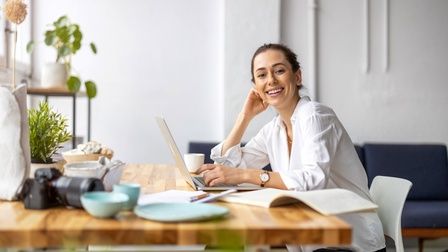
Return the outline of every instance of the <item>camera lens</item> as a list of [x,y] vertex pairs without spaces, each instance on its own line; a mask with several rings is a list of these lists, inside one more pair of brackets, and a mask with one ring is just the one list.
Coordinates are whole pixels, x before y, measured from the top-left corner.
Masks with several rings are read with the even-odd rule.
[[76,177],[66,177],[64,176],[52,182],[52,186],[55,190],[57,195],[57,199],[62,205],[75,207],[76,208],[83,208],[81,203],[80,198],[84,193],[92,191],[104,191],[104,185],[101,180],[96,178]]

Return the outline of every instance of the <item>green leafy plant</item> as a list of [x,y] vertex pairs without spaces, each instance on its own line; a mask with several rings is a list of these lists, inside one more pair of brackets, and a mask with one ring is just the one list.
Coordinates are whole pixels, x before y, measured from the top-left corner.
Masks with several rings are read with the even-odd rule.
[[28,114],[30,137],[30,146],[31,158],[33,163],[53,163],[52,156],[57,153],[58,149],[63,147],[61,144],[72,139],[72,135],[68,131],[66,122],[68,121],[59,113],[52,111],[53,107],[49,107],[48,102],[39,102],[37,109],[29,109]]
[[[55,48],[57,53],[56,56],[56,63],[64,63],[70,76],[67,81],[68,88],[72,92],[78,92],[82,82],[80,77],[72,74],[73,70],[71,64],[71,58],[82,46],[82,40],[83,36],[78,24],[72,24],[67,16],[61,16],[58,20],[53,23],[49,29],[45,33],[45,44]],[[89,80],[84,83],[88,97],[93,99],[96,95],[97,91],[96,85],[93,81]],[[31,40],[27,45],[27,52],[30,53],[34,50],[35,45],[35,41]],[[91,42],[90,47],[93,53],[97,54],[97,49],[95,44]]]

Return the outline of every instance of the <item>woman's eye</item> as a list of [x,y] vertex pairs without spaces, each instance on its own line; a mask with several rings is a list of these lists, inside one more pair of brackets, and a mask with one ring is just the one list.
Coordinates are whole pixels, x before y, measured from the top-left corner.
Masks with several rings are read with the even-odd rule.
[[276,70],[277,75],[278,74],[281,74],[285,72],[285,70],[283,69],[278,69],[280,70]]
[[263,78],[267,75],[263,73],[256,76],[259,78]]

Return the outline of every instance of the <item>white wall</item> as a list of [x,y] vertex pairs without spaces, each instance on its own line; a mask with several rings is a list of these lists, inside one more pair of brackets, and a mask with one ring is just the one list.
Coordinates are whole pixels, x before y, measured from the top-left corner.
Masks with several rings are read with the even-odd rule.
[[[62,15],[68,14],[72,21],[80,25],[86,44],[91,41],[95,42],[98,48],[98,55],[94,55],[86,48],[73,58],[74,65],[84,79],[93,79],[98,87],[98,95],[92,102],[92,139],[102,142],[115,150],[116,158],[128,163],[164,163],[173,162],[168,149],[155,123],[154,115],[160,114],[165,117],[182,151],[185,151],[189,140],[218,140],[222,138],[221,122],[222,112],[218,103],[221,63],[218,54],[222,47],[222,1],[194,0],[148,1],[144,0],[122,1],[97,0],[93,1],[83,0],[77,1],[39,0],[38,4],[34,4],[35,40],[42,39],[45,27]],[[54,58],[54,52],[42,44],[36,52],[34,61],[37,77],[43,62]],[[86,136],[86,99],[79,99],[77,132]],[[67,116],[71,117],[71,100],[52,98],[49,100]]]
[[[319,14],[319,99],[334,108],[355,142],[377,141],[392,142],[437,142],[448,143],[448,101],[445,97],[448,93],[448,87],[444,68],[448,65],[448,51],[445,47],[448,43],[448,31],[445,26],[448,20],[448,1],[411,1],[399,0],[389,1],[389,42],[385,44],[384,13],[384,1],[370,1],[370,56],[368,73],[361,70],[366,58],[363,48],[365,44],[363,37],[363,1],[350,0],[336,1],[320,1]],[[387,56],[384,52],[389,43],[389,69],[385,69]]]
[[[224,90],[223,94],[224,104],[223,138],[230,132],[250,90],[254,85],[251,81],[252,77],[250,71],[251,59],[256,49],[261,45],[265,43],[276,43],[280,42],[280,28],[281,0],[225,0],[225,32],[224,67],[223,84]],[[246,131],[242,141],[246,142],[260,130],[262,126],[272,119],[276,115],[274,109],[270,109],[253,120]]]
[[[84,34],[85,42],[94,41],[100,53],[94,56],[87,49],[75,57],[75,66],[85,79],[91,78],[98,83],[98,97],[93,100],[93,116],[92,137],[116,150],[116,158],[129,163],[165,163],[173,161],[152,117],[156,114],[164,114],[182,152],[186,152],[188,140],[221,141],[230,130],[250,87],[250,59],[256,48],[266,42],[283,42],[298,53],[303,68],[305,85],[309,85],[311,57],[310,50],[310,0],[197,0],[131,1],[115,0],[75,1],[39,0],[39,4],[34,4],[35,37],[41,40],[45,26],[63,14],[68,14],[73,21],[79,23]],[[443,0],[423,1],[414,0],[372,1],[346,0],[321,0],[317,2],[317,99],[333,107],[355,142],[377,141],[396,142],[440,142],[448,144],[447,92],[444,67],[448,65],[448,31],[443,24],[447,23],[448,2]],[[53,52],[42,46],[34,56],[35,70],[37,76],[41,65]],[[254,122],[245,137],[245,141],[276,113],[269,109],[258,121]],[[365,2],[370,2],[369,34],[369,62],[365,53]],[[85,103],[80,98],[78,112],[78,133],[85,132]],[[389,1],[389,41],[384,43],[384,5]],[[62,99],[51,99],[57,107],[70,116],[71,103]],[[384,59],[385,45],[389,45],[388,70],[384,70]],[[362,71],[365,63],[369,63],[369,72]]]

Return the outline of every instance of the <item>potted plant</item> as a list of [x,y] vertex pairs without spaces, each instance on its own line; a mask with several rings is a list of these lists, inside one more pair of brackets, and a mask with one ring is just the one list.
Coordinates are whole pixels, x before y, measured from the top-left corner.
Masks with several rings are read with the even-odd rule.
[[[58,149],[62,148],[62,143],[66,142],[72,139],[71,133],[69,133],[67,125],[67,119],[59,113],[52,111],[53,107],[49,107],[48,102],[39,102],[37,109],[28,109],[29,132],[29,136],[31,159],[32,166],[31,169],[31,177],[34,173],[34,170],[41,167],[55,167],[62,170],[62,163],[53,161],[53,155],[58,153]],[[38,164],[45,164],[43,165],[36,165]]]
[[[57,21],[53,22],[49,29],[45,33],[45,44],[56,49],[56,58],[55,63],[46,65],[43,70],[42,77],[42,83],[46,84],[47,80],[43,80],[48,76],[54,77],[56,75],[54,69],[61,71],[65,71],[60,76],[61,81],[67,84],[68,88],[71,92],[78,92],[82,82],[79,76],[72,74],[74,72],[71,63],[71,58],[82,46],[82,40],[83,36],[78,24],[72,24],[67,16],[61,16]],[[96,85],[93,81],[89,80],[84,82],[87,94],[89,98],[95,98],[97,91]],[[35,44],[34,40],[31,40],[27,45],[27,52],[30,53],[34,50]],[[97,54],[97,49],[95,44],[91,42],[90,47],[93,53]],[[52,69],[47,74],[46,69]]]

